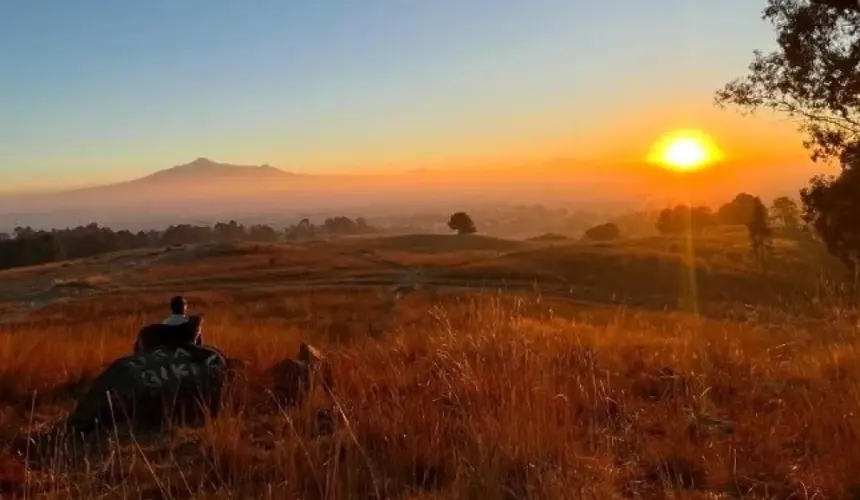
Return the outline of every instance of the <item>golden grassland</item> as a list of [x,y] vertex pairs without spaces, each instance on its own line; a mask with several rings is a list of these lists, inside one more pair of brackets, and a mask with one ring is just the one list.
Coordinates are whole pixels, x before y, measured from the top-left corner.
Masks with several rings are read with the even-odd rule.
[[[781,239],[770,269],[758,269],[745,258],[742,238],[719,235],[698,245],[697,288],[701,317],[676,310],[682,277],[678,244],[654,239],[607,245],[464,245],[432,252],[432,242],[413,246],[378,240],[283,246],[224,246],[141,253],[0,274],[0,295],[8,301],[66,297],[0,325],[0,443],[41,430],[65,415],[91,379],[111,360],[128,352],[138,327],[161,318],[168,293],[187,292],[194,310],[206,313],[205,340],[261,370],[292,354],[306,340],[326,351],[333,368],[333,399],[320,394],[300,409],[276,408],[262,392],[234,386],[226,413],[198,428],[175,428],[160,436],[113,433],[87,454],[58,446],[39,467],[25,468],[8,446],[0,454],[0,494],[50,498],[566,498],[860,498],[860,337],[852,301],[835,289],[823,265],[799,243]],[[402,269],[422,265],[425,283],[393,305],[389,289]],[[316,438],[311,431],[313,410],[324,405],[340,417],[332,434]],[[65,296],[75,281],[87,283],[86,294]],[[491,289],[511,285],[507,291],[468,289],[482,281]]]

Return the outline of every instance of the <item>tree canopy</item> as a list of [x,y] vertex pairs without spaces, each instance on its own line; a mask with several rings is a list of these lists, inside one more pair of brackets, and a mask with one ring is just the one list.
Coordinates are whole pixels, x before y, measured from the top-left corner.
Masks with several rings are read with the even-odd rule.
[[781,196],[773,200],[771,210],[771,214],[772,218],[779,222],[784,227],[794,229],[800,226],[801,212],[798,203],[793,199],[786,196]]
[[591,241],[602,242],[613,241],[619,239],[621,235],[619,227],[613,223],[604,223],[606,224],[601,224],[588,229],[584,234],[584,238]]
[[459,234],[473,234],[477,232],[477,228],[471,216],[464,212],[456,212],[450,216],[448,223],[448,227],[452,230],[456,231]]
[[804,144],[811,151],[813,160],[838,159],[844,164],[855,162],[860,134],[860,8],[855,0],[769,0],[762,14],[777,30],[777,50],[767,54],[755,50],[748,75],[730,82],[716,93],[716,103],[721,106],[734,106],[746,112],[766,108],[796,119],[807,138]]
[[752,211],[749,219],[746,224],[748,231],[751,249],[758,260],[763,262],[770,252],[772,244],[772,231],[768,223],[768,211],[761,199],[755,196],[753,203]]
[[718,219],[722,224],[735,225],[747,225],[751,219],[756,208],[756,204],[760,201],[757,197],[747,193],[740,193],[730,201],[719,208],[717,214]]

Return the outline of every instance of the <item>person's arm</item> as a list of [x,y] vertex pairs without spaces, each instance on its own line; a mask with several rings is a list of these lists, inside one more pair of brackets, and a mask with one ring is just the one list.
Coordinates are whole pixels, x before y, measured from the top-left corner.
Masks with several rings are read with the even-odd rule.
[[199,340],[202,320],[201,316],[190,316],[187,322],[182,325],[183,335],[183,342],[190,344],[199,344]]
[[195,326],[196,326],[194,343],[199,346],[202,345],[202,326],[204,320],[202,316],[199,316]]
[[136,337],[135,341],[133,345],[133,353],[136,355],[140,353],[143,347],[142,342],[142,335],[145,330],[140,330],[142,331],[139,331]]

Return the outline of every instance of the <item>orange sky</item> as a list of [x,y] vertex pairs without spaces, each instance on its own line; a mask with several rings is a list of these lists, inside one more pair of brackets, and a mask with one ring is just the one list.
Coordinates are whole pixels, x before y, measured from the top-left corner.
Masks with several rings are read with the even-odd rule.
[[713,92],[746,72],[754,50],[770,50],[775,44],[773,28],[760,17],[765,0],[672,0],[623,2],[623,8],[606,2],[487,0],[365,3],[355,0],[312,2],[299,10],[288,1],[252,7],[224,0],[211,0],[204,9],[179,5],[169,9],[152,2],[136,2],[134,8],[105,9],[102,1],[80,0],[76,2],[21,2],[0,34],[0,42],[18,47],[8,65],[16,69],[0,80],[5,106],[0,116],[0,190],[57,188],[128,180],[201,157],[232,164],[270,164],[286,170],[311,173],[405,171],[413,169],[539,165],[558,158],[575,159],[564,167],[579,175],[576,161],[594,161],[617,174],[651,179],[649,189],[658,190],[666,175],[641,169],[651,143],[672,130],[692,128],[710,134],[726,155],[726,163],[709,173],[685,178],[686,186],[735,188],[768,180],[800,187],[811,174],[833,169],[811,164],[792,125],[769,115],[747,118],[713,108]]

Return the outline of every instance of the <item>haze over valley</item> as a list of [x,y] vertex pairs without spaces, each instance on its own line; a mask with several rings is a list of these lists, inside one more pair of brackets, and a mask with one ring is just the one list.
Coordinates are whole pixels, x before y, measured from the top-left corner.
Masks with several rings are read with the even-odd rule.
[[185,164],[170,167],[136,179],[82,188],[0,194],[0,230],[10,231],[13,227],[28,226],[41,229],[60,228],[92,223],[137,230],[158,229],[170,224],[230,219],[245,220],[294,221],[309,214],[384,217],[450,212],[460,209],[482,210],[526,204],[576,211],[595,211],[613,214],[653,209],[689,201],[689,189],[695,190],[697,202],[718,205],[746,188],[772,198],[792,193],[806,180],[801,172],[784,177],[778,182],[753,170],[730,179],[718,171],[719,185],[713,186],[705,173],[692,182],[656,171],[648,165],[625,169],[622,173],[601,167],[593,161],[557,160],[518,167],[461,168],[405,171],[394,173],[296,173],[268,165],[233,165],[201,157]]

